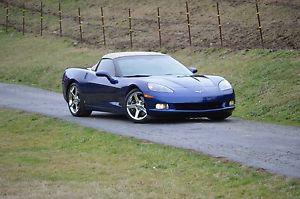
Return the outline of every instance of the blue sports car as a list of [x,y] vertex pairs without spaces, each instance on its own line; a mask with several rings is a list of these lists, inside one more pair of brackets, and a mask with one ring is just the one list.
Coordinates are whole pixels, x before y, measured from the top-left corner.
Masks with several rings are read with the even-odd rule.
[[223,120],[230,116],[235,108],[235,95],[234,90],[229,82],[223,78],[218,76],[204,75],[197,75],[197,68],[188,68],[170,56],[165,54],[153,52],[121,52],[119,53],[111,53],[104,56],[93,66],[89,68],[69,68],[65,70],[62,80],[63,95],[73,116],[89,116],[92,111],[96,111],[109,112],[121,114],[126,114],[128,118],[135,122],[144,122],[150,118],[157,117],[180,117],[184,118],[201,117],[207,117],[212,120]]

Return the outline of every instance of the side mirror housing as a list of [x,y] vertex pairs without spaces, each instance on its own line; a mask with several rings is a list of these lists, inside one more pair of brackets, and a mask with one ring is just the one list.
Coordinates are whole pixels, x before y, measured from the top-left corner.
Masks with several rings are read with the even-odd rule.
[[198,71],[196,67],[189,67],[189,70],[194,74],[196,74]]
[[97,77],[105,77],[111,82],[109,83],[116,84],[118,83],[118,80],[114,79],[111,75],[106,72],[102,71],[97,71],[96,74]]

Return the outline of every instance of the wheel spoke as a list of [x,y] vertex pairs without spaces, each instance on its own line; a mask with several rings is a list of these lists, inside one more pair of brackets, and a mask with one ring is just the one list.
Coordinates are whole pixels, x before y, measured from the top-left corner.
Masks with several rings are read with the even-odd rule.
[[136,108],[136,105],[135,104],[134,104],[127,105],[127,108],[132,109],[132,108]]
[[134,116],[137,120],[140,112],[140,110],[136,108],[135,116]]
[[71,108],[74,104],[74,101],[72,100],[69,101],[69,105]]
[[78,91],[76,87],[73,87],[72,95],[75,97],[79,96],[78,95]]
[[77,99],[76,99],[72,102],[77,106],[79,104],[79,100]]
[[74,86],[70,89],[70,93],[73,94],[74,94],[75,87]]
[[140,107],[140,109],[142,112],[146,114],[147,112],[145,108],[146,107]]
[[136,92],[134,95],[135,102],[138,103],[140,101]]

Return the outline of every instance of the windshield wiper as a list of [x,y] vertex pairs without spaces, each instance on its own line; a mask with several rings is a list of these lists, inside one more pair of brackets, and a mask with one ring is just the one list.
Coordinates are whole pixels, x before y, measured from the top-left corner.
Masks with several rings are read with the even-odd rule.
[[136,75],[132,75],[122,76],[125,77],[148,77],[152,75],[146,74],[134,74]]
[[199,74],[194,74],[189,76],[193,77],[207,77],[205,75]]
[[177,75],[177,77],[206,77],[203,75],[197,74],[194,74],[190,75]]

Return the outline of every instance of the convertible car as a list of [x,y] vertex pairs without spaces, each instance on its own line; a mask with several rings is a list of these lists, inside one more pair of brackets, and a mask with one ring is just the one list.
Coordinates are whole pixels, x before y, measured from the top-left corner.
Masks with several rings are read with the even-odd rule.
[[188,68],[170,56],[165,54],[154,52],[121,52],[119,53],[111,53],[104,56],[94,66],[87,68],[69,68],[65,70],[62,80],[63,95],[73,116],[89,116],[92,111],[96,111],[109,112],[121,114],[126,114],[128,118],[135,122],[144,122],[150,118],[163,117],[178,117],[185,118],[206,117],[212,120],[223,120],[230,116],[235,108],[235,95],[234,90],[229,82],[223,78],[218,76],[204,75],[197,75],[197,69],[192,67]]

